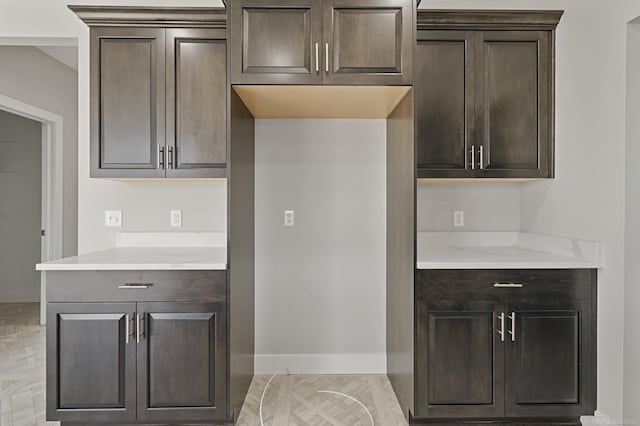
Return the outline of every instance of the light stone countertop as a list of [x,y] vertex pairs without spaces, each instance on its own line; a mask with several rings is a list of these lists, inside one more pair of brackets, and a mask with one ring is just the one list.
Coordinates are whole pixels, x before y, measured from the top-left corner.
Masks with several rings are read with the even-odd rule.
[[515,232],[479,233],[418,233],[417,269],[565,269],[602,268],[602,256],[599,243],[581,240]]
[[120,247],[81,255],[36,265],[36,271],[78,271],[101,270],[226,270],[227,262],[227,251],[225,247],[161,247],[157,248],[137,247]]
[[199,232],[180,233],[121,233],[116,236],[116,248],[103,250],[43,263],[36,265],[36,270],[41,271],[143,270],[226,270],[227,264],[226,233]]

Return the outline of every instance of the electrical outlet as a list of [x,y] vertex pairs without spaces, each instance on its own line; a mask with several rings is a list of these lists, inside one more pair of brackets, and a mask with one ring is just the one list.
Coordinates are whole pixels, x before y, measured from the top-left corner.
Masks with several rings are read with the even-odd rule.
[[182,227],[182,211],[180,210],[171,210],[170,215],[170,226],[173,227]]
[[105,227],[121,227],[122,225],[122,211],[118,210],[107,210],[109,211],[105,211]]
[[291,227],[295,226],[295,220],[294,211],[292,210],[285,210],[284,213],[284,226]]
[[464,211],[454,211],[453,217],[454,227],[464,227]]

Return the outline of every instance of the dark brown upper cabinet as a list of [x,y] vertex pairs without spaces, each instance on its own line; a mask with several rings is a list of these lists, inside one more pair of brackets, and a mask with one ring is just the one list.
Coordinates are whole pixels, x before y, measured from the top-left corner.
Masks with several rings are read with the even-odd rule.
[[227,84],[226,11],[222,8],[129,8],[86,6],[71,6],[72,10],[91,27],[90,44],[91,114],[91,177],[120,179],[151,178],[215,178],[226,177],[227,148]]
[[529,179],[554,177],[554,157],[555,29],[562,15],[559,11],[420,11],[418,15],[418,30],[415,66],[417,174],[419,178],[502,178]]
[[224,177],[227,158],[227,83],[226,39],[224,30],[216,29],[166,29],[166,177],[175,178]]
[[164,177],[164,170],[160,168],[160,151],[165,146],[165,74],[164,63],[165,39],[163,30],[154,28],[101,28],[91,30],[90,62],[91,66],[91,177]]
[[240,84],[254,83],[267,84],[320,84],[322,76],[320,72],[320,49],[322,25],[322,0],[234,0],[231,4],[231,54],[232,82]]
[[407,85],[412,83],[412,59],[414,8],[410,0],[237,0],[231,3],[231,71],[233,84],[286,84],[371,85]]

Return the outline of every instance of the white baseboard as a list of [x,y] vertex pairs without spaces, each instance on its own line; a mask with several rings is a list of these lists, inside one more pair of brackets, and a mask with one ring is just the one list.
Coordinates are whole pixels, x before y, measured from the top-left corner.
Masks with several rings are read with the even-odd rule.
[[585,416],[581,417],[582,424],[586,426],[590,425],[621,426],[637,424],[633,421],[623,419],[615,419],[599,411],[596,411],[594,416]]
[[386,353],[357,353],[353,354],[255,354],[255,374],[269,374],[289,372],[291,374],[386,374]]

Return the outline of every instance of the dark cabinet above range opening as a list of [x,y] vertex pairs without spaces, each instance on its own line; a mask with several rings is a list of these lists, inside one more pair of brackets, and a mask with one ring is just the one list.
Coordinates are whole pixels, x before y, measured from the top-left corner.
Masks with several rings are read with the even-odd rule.
[[412,0],[235,0],[230,4],[231,45],[231,79],[233,84],[318,84],[341,85],[404,85],[412,83],[412,54],[414,19],[414,9]]
[[563,12],[553,11],[419,11],[418,16],[417,44],[414,62],[416,100],[417,166],[418,178],[552,178],[554,174],[554,101],[555,83],[554,50],[555,29]]

